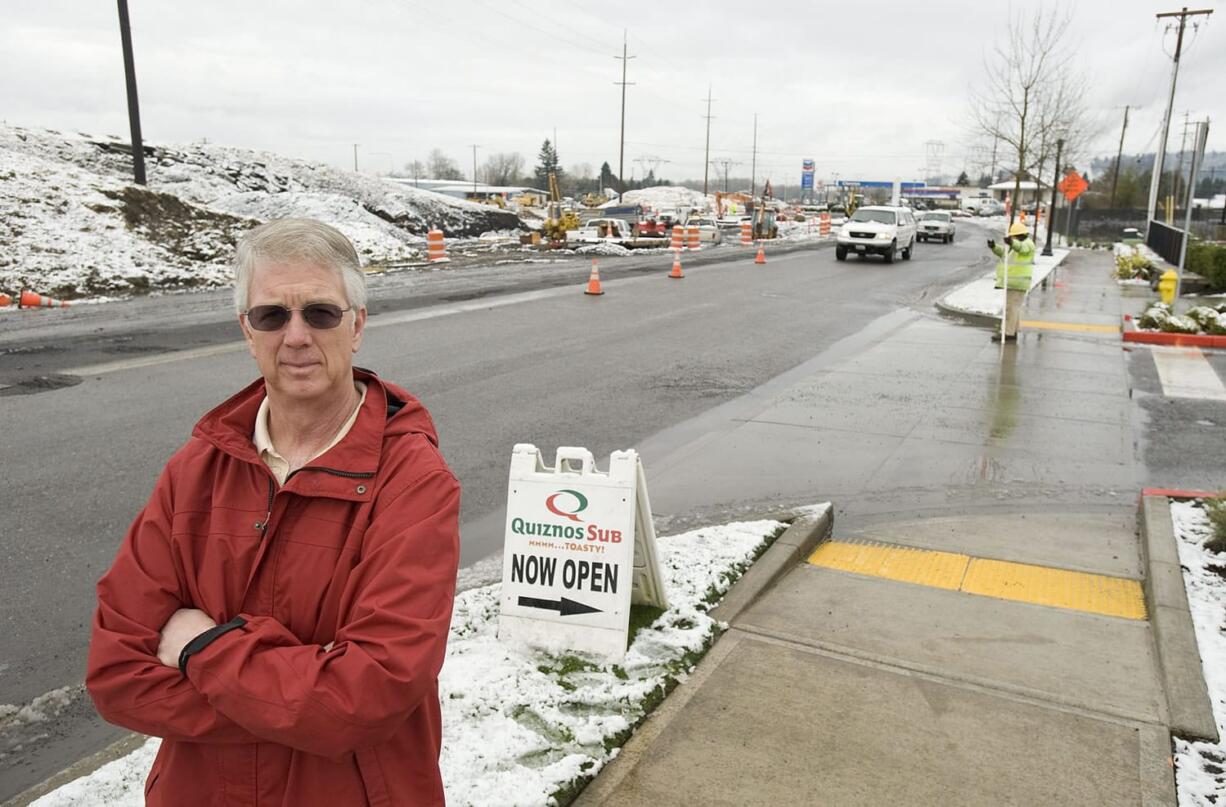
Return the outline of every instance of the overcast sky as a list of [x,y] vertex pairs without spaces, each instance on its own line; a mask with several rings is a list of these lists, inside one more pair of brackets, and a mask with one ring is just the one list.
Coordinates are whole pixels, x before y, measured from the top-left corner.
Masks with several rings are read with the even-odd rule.
[[[629,40],[625,174],[638,177],[657,159],[657,176],[702,179],[707,87],[712,87],[711,159],[733,161],[732,176],[750,173],[754,117],[758,113],[757,176],[797,183],[802,158],[814,158],[819,178],[906,179],[923,175],[930,140],[943,144],[942,168],[947,174],[975,167],[967,121],[968,87],[981,76],[985,55],[1003,32],[1011,6],[994,0],[914,0],[910,2],[552,2],[497,0],[321,2],[129,0],[144,134],[152,142],[208,140],[352,167],[355,142],[361,171],[385,172],[442,147],[468,175],[475,143],[478,161],[495,151],[520,151],[531,168],[543,139],[556,137],[563,167],[608,161],[617,172],[622,34]],[[44,0],[6,4],[0,35],[0,113],[8,123],[128,137],[123,68],[115,2],[103,0]],[[1086,104],[1102,123],[1094,154],[1114,154],[1125,104],[1133,104],[1124,150],[1154,150],[1166,100],[1175,38],[1153,15],[1179,6],[1138,0],[1079,0],[1060,4],[1073,14],[1067,33],[1091,82]],[[1185,38],[1170,149],[1178,149],[1184,111],[1216,121],[1209,148],[1226,144],[1226,7]]]

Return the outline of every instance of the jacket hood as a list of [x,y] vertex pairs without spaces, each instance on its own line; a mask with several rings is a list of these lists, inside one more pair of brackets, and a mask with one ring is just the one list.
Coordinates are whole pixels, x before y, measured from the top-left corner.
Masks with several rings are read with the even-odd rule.
[[[423,435],[437,449],[438,437],[432,419],[421,402],[402,388],[379,378],[374,372],[354,366],[353,378],[367,385],[366,398],[355,422],[347,437],[311,464],[326,458],[328,466],[352,472],[372,473],[377,469],[384,438],[413,434]],[[266,394],[264,380],[260,378],[204,415],[193,428],[193,436],[206,441],[225,453],[249,462],[261,462],[252,441],[257,413]]]

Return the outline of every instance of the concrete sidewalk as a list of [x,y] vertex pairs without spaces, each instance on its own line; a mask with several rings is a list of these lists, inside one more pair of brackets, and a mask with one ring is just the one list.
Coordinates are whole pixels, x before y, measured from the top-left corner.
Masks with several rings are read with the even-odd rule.
[[[713,650],[578,799],[579,805],[1004,804],[1175,804],[1170,715],[1196,714],[1201,705],[1169,682],[1200,669],[1196,653],[1161,657],[1142,592],[1147,570],[1136,536],[1137,485],[1128,379],[1118,335],[1056,327],[1024,331],[1017,344],[991,345],[986,330],[902,314],[884,323],[846,358],[803,368],[706,428],[652,484],[654,509],[678,508],[695,482],[730,509],[770,488],[780,506],[829,499],[840,509],[832,537],[737,616]],[[1076,254],[1061,271],[1064,286],[1031,298],[1026,317],[1071,326],[1119,316],[1119,292],[1100,260]]]

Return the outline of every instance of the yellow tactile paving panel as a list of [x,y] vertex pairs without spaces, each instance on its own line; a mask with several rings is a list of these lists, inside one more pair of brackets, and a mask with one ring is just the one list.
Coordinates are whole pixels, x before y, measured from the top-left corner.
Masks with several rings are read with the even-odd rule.
[[958,590],[971,557],[967,555],[868,542],[825,541],[810,558],[811,564],[853,573],[952,590]]
[[976,558],[969,565],[961,590],[967,593],[1139,620],[1146,618],[1143,592],[1139,581],[1031,565]]
[[967,555],[872,542],[831,540],[822,543],[809,559],[810,564],[841,571],[978,595],[1137,620],[1147,618],[1140,581],[1033,565],[972,557]]
[[1028,321],[1024,320],[1020,322],[1021,328],[1041,330],[1055,330],[1088,333],[1097,333],[1120,334],[1120,327],[1111,325],[1084,323],[1077,323],[1042,321]]

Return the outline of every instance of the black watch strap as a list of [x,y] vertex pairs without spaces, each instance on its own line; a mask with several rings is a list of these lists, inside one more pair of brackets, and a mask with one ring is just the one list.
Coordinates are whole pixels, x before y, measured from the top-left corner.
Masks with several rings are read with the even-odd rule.
[[226,623],[218,625],[199,634],[185,645],[178,658],[178,666],[182,674],[186,675],[186,669],[187,663],[191,656],[201,651],[221,635],[244,626],[247,622],[243,617],[239,616]]

